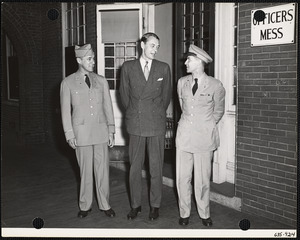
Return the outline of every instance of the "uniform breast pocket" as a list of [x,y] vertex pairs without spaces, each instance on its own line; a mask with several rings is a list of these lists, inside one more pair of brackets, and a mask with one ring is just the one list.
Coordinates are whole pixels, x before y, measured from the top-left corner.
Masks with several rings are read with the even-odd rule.
[[78,90],[73,90],[75,91],[71,91],[71,100],[73,105],[79,105],[81,101],[82,95],[83,95],[82,91]]
[[211,94],[200,94],[200,97],[199,95],[198,100],[200,103],[207,104],[211,103],[213,100],[213,98]]

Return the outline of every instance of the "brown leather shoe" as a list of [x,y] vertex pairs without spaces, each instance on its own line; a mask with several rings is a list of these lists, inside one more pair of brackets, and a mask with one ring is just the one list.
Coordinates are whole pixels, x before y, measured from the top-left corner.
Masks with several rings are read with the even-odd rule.
[[111,208],[107,210],[100,210],[104,212],[106,216],[111,217],[115,217],[116,214],[115,213],[113,209]]
[[140,206],[136,208],[132,208],[130,212],[129,212],[127,216],[128,220],[131,220],[137,217],[138,213],[142,212],[141,211],[141,206]]
[[159,216],[159,208],[154,207],[150,207],[149,219],[152,220],[156,220]]
[[202,221],[203,225],[208,227],[212,226],[213,223],[210,217],[206,219],[202,219]]
[[183,218],[180,217],[179,222],[179,224],[185,226],[189,224],[189,217]]
[[78,214],[78,216],[79,218],[83,218],[87,216],[89,212],[91,212],[92,209],[88,209],[90,210],[84,211],[80,210]]

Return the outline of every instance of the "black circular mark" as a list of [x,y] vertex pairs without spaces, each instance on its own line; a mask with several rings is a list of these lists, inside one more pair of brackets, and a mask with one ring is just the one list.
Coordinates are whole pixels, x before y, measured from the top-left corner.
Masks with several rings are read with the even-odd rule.
[[38,217],[34,219],[32,223],[34,228],[39,229],[41,229],[44,225],[44,220],[41,218]]
[[246,230],[250,229],[250,221],[248,219],[244,219],[240,221],[239,224],[240,229],[245,231]]
[[264,20],[265,18],[265,12],[261,10],[256,10],[258,11],[255,11],[254,15],[254,19],[258,22],[260,22]]
[[47,15],[49,19],[53,21],[57,19],[59,16],[59,11],[56,9],[50,9],[49,11],[48,9]]

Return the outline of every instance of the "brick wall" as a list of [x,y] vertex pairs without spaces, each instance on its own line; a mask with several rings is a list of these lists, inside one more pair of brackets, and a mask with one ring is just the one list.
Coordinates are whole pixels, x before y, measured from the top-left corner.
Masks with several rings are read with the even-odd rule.
[[95,53],[95,65],[94,72],[97,72],[97,29],[96,20],[97,18],[96,13],[96,9],[97,3],[91,2],[86,4],[86,25],[87,29],[86,36],[86,42],[91,44],[93,49]]
[[[3,2],[1,8],[2,13],[1,15],[2,27],[12,42],[17,52],[19,58],[20,78],[20,103],[19,107],[20,119],[20,136],[24,142],[29,143],[43,142],[45,139],[44,125],[43,108],[43,91],[42,68],[42,57],[41,53],[42,45],[41,28],[42,30],[41,17],[41,3],[23,3]],[[10,108],[8,104],[6,109]]]
[[242,200],[242,211],[266,217],[296,227],[297,213],[297,154],[296,150],[297,136],[297,44],[251,47],[251,10],[280,4],[260,3],[239,3],[239,33],[238,56],[238,90],[237,155],[237,170],[236,193]]
[[[62,41],[62,21],[61,2],[50,2],[42,4],[41,9],[42,17],[41,15],[42,29],[42,45],[43,67],[43,76],[44,86],[43,90],[44,94],[44,117],[47,141],[52,141],[58,143],[65,142],[62,125],[60,111],[60,84],[63,78],[63,72],[62,74],[63,65],[62,60],[63,56]],[[52,19],[48,17],[48,12],[56,10],[59,14],[57,19]]]

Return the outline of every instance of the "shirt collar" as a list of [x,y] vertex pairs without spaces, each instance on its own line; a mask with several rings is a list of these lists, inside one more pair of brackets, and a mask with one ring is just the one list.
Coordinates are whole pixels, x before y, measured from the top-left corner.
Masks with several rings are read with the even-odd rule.
[[198,79],[198,84],[202,83],[203,79],[206,77],[206,73],[204,72],[199,79],[198,77],[194,77],[192,75],[192,83],[196,82],[193,80],[196,78]]
[[[147,61],[142,57],[140,57],[140,61],[142,68],[143,69],[144,69],[146,62]],[[153,60],[147,60],[148,61],[148,65],[149,71],[151,69],[152,61]]]

